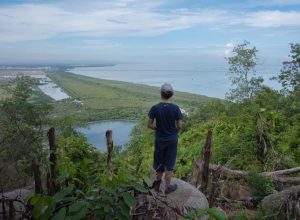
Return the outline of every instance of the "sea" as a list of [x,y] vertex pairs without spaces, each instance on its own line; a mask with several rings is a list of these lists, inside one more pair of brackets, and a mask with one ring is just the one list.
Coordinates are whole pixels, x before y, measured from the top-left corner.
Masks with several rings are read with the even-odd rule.
[[[132,63],[124,63],[111,66],[99,66],[87,67],[89,66],[71,68],[68,71],[76,74],[103,79],[123,81],[160,87],[163,83],[168,82],[173,86],[174,90],[204,95],[211,97],[215,97],[223,99],[231,87],[231,82],[226,74],[228,71],[228,67],[224,64],[208,64],[202,63],[190,65],[178,64],[174,63],[170,64]],[[275,81],[269,79],[272,77],[277,75],[280,69],[280,66],[266,65],[257,66],[256,74],[263,77],[265,80],[265,84],[276,89],[280,88],[279,84]]]

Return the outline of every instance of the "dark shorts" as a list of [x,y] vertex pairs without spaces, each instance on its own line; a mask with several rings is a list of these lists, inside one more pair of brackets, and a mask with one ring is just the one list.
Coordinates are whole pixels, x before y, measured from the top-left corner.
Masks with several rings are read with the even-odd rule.
[[155,142],[154,159],[153,168],[158,172],[164,172],[165,170],[169,171],[173,171],[174,169],[176,159],[177,149],[178,138],[174,138],[169,140],[162,139],[158,139],[156,138]]

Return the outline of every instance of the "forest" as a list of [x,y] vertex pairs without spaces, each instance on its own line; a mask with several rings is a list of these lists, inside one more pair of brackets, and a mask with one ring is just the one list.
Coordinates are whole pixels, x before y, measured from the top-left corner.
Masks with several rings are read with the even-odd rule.
[[[29,77],[20,76],[2,87],[7,94],[0,99],[0,187],[2,191],[0,216],[4,219],[152,219],[182,219],[200,219],[205,216],[210,219],[300,219],[300,50],[300,43],[291,43],[289,59],[283,62],[280,72],[273,79],[281,84],[281,90],[276,90],[265,85],[264,80],[255,69],[259,63],[258,49],[246,41],[234,47],[231,57],[226,58],[228,65],[227,77],[233,83],[224,100],[205,98],[205,102],[192,95],[180,93],[174,101],[180,105],[189,106],[191,110],[188,115],[184,115],[183,128],[179,135],[175,177],[193,185],[204,193],[209,202],[209,208],[183,211],[173,208],[166,210],[164,205],[160,206],[164,197],[155,195],[151,189],[153,171],[151,171],[153,156],[154,132],[146,127],[148,107],[155,102],[157,96],[153,95],[150,103],[145,104],[149,94],[158,92],[148,87],[142,91],[139,87],[127,89],[128,93],[124,94],[116,81],[114,86],[108,87],[112,91],[117,91],[125,103],[116,103],[131,109],[118,117],[138,118],[139,122],[132,132],[132,138],[128,147],[122,150],[114,149],[108,132],[107,141],[111,151],[101,153],[88,143],[85,137],[73,129],[79,117],[74,113],[74,117],[57,113],[67,111],[64,105],[57,106],[46,99],[38,99],[36,87],[39,82]],[[52,78],[60,85],[64,82],[69,85],[67,92],[76,97],[80,89],[86,93],[84,97],[88,102],[87,116],[81,118],[82,122],[88,119],[103,119],[111,110],[107,101],[102,101],[100,106],[95,106],[97,100],[104,96],[111,100],[111,94],[91,94],[88,88],[94,86],[100,86],[90,78],[83,78],[81,86],[72,87],[72,74],[53,74]],[[4,194],[14,190],[25,192],[26,196],[9,198]],[[136,99],[129,99],[137,93],[130,94],[130,90],[141,90]],[[104,105],[108,110],[105,114],[92,112],[102,111]],[[149,201],[154,198],[159,201],[154,205]],[[137,106],[137,112],[131,106]]]

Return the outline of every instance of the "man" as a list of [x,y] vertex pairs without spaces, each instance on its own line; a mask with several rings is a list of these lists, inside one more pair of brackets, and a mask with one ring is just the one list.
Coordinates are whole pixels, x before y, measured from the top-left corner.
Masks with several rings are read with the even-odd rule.
[[155,143],[154,158],[153,167],[156,171],[156,179],[154,182],[152,187],[158,192],[160,187],[162,176],[165,171],[165,194],[169,194],[177,189],[177,184],[170,185],[172,177],[176,159],[178,138],[178,132],[181,128],[181,124],[182,116],[181,112],[178,106],[170,102],[170,99],[173,95],[173,89],[171,85],[167,83],[162,85],[160,90],[161,94],[161,102],[153,106],[149,111],[148,128],[155,130]]

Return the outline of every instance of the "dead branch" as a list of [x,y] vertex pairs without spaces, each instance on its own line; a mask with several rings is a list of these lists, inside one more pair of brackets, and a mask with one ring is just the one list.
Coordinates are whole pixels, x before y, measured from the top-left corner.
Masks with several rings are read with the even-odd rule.
[[107,130],[106,132],[106,136],[107,152],[107,165],[110,166],[112,165],[112,158],[113,146],[112,131],[113,130]]
[[279,175],[288,175],[298,173],[300,172],[300,167],[297,167],[289,169],[275,171],[269,172],[264,172],[264,174],[268,176]]
[[204,148],[203,161],[204,159],[203,168],[202,177],[201,186],[201,190],[202,192],[206,192],[208,183],[209,181],[209,173],[210,175],[209,169],[209,165],[211,154],[211,146],[212,136],[212,132],[210,129],[207,134],[206,140]]
[[[276,182],[290,184],[300,184],[300,177],[292,177],[282,176],[285,175],[299,173],[300,173],[300,167],[296,167],[290,169],[274,171],[270,172],[262,172],[261,174],[268,176],[269,176]],[[222,176],[229,177],[237,179],[243,179],[247,178],[249,174],[247,171],[230,169],[224,166],[212,164],[209,164],[209,167],[210,171],[215,171],[218,169],[222,170],[220,171]],[[202,171],[203,162],[202,160],[198,160],[195,164],[198,170]]]
[[41,176],[40,165],[38,161],[36,156],[34,156],[34,158],[32,160],[32,167],[34,175],[35,189],[35,193],[39,194],[43,193],[42,184]]
[[59,191],[60,187],[56,180],[58,175],[57,173],[56,166],[57,157],[56,156],[56,143],[55,134],[55,130],[52,126],[52,128],[50,128],[47,134],[49,142],[50,154],[49,158],[50,164],[50,171],[47,175],[47,181],[48,193],[49,195],[53,195],[57,192]]

